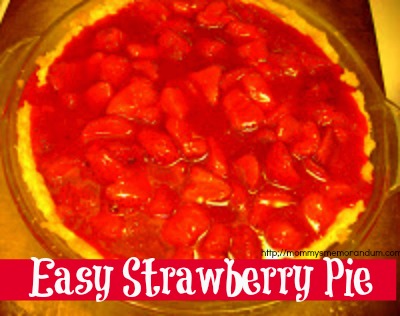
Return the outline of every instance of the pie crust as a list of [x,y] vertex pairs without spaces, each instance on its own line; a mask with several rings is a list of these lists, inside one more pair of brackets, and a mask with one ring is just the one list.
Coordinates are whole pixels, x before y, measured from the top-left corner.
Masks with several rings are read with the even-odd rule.
[[[98,251],[63,225],[55,210],[55,205],[47,188],[43,176],[37,171],[31,144],[30,125],[31,105],[26,101],[18,111],[17,125],[18,135],[17,154],[21,169],[22,176],[27,185],[28,189],[35,200],[37,209],[42,213],[45,219],[41,224],[41,226],[63,239],[70,249],[84,258],[97,259],[103,257]],[[92,25],[106,16],[114,14],[133,0],[112,0],[98,5],[89,12],[77,17],[71,25],[70,29],[54,50],[48,52],[37,60],[39,68],[37,73],[40,85],[46,84],[46,79],[49,67],[63,51],[66,44],[87,26]],[[340,57],[328,40],[327,35],[310,24],[294,11],[279,3],[269,0],[260,1],[256,0],[243,0],[243,2],[255,4],[269,11],[277,16],[287,24],[291,25],[303,34],[311,37],[314,41],[335,64],[339,63]],[[365,210],[364,202],[360,200],[353,207],[342,210],[322,238],[313,242],[306,250],[325,250],[336,243],[343,243],[348,239],[351,232],[351,226]],[[364,140],[364,152],[369,158],[376,145],[371,136],[372,127],[369,116],[365,109],[365,102],[363,93],[359,89],[352,94],[359,108],[368,122],[369,132]],[[359,85],[359,81],[355,73],[346,69],[340,80],[358,89]],[[368,161],[362,169],[362,178],[370,184],[373,180],[373,165]],[[270,248],[262,237],[263,251]]]

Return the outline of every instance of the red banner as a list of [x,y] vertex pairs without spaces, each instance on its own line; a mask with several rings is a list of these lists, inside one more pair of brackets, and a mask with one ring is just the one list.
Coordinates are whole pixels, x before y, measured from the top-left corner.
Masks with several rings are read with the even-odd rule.
[[321,260],[162,260],[131,258],[127,260],[59,260],[30,258],[30,260],[0,260],[0,300],[94,300],[98,301],[111,300],[291,300],[299,301],[316,300],[396,300],[396,260],[344,260],[325,258]]

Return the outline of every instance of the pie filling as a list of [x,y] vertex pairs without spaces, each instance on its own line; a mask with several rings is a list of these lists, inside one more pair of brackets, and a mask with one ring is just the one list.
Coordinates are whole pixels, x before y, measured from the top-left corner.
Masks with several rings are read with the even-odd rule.
[[48,68],[45,82],[40,84],[37,73],[31,76],[25,88],[21,104],[30,109],[30,142],[37,171],[43,178],[54,205],[55,211],[62,224],[105,257],[206,258],[261,258],[263,248],[296,250],[308,248],[329,234],[342,211],[357,208],[359,213],[368,202],[372,191],[372,178],[362,174],[368,162],[364,139],[369,135],[369,121],[354,97],[357,89],[340,80],[345,70],[330,59],[313,40],[260,7],[235,1],[205,1],[201,0],[147,1],[139,0],[87,27],[70,41]]

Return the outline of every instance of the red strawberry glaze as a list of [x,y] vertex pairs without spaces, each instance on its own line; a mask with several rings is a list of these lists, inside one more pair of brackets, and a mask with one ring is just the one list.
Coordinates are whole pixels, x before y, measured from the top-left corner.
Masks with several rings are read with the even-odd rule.
[[57,212],[67,227],[96,248],[106,257],[150,257],[163,258],[192,257],[194,251],[203,258],[221,258],[230,254],[239,258],[259,258],[262,247],[256,235],[263,236],[272,247],[301,249],[323,236],[339,211],[361,200],[368,204],[372,186],[361,178],[361,170],[368,159],[364,152],[364,138],[368,132],[367,122],[351,95],[355,90],[339,80],[343,70],[329,60],[313,41],[262,9],[232,1],[154,1],[140,0],[87,28],[67,45],[61,55],[50,68],[45,86],[39,88],[35,73],[31,76],[22,98],[33,106],[31,137],[37,168],[44,178],[57,207]]

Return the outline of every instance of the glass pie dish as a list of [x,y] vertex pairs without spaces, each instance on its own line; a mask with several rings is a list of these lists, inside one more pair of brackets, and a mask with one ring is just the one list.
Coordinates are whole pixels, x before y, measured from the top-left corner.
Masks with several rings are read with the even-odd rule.
[[[88,12],[95,3],[89,2],[79,6],[58,21],[39,39],[28,40],[12,51],[9,56],[4,56],[3,65],[7,68],[8,78],[16,78],[10,81],[10,93],[4,96],[8,100],[4,119],[2,123],[2,139],[4,140],[3,157],[8,182],[14,198],[19,207],[22,214],[32,231],[54,257],[77,257],[60,239],[42,228],[43,218],[40,212],[35,209],[33,200],[29,195],[21,176],[20,168],[16,158],[15,148],[16,140],[16,119],[15,115],[21,90],[21,82],[26,82],[27,77],[35,69],[35,60],[54,46],[73,20],[83,12]],[[360,88],[366,96],[366,109],[371,116],[373,137],[378,145],[371,158],[372,162],[375,167],[375,180],[372,198],[365,212],[353,227],[353,233],[347,243],[335,247],[335,249],[352,249],[359,246],[371,228],[389,194],[396,191],[398,187],[398,182],[396,178],[397,162],[390,153],[395,152],[397,143],[389,142],[397,135],[388,135],[385,122],[390,123],[393,118],[389,103],[385,99],[360,58],[347,42],[333,29],[307,8],[283,2],[286,5],[294,9],[319,29],[327,33],[330,41],[341,57],[341,61],[344,66],[357,74],[361,82]],[[16,57],[21,57],[21,64],[15,63]],[[7,58],[13,60],[13,64],[10,68]],[[240,310],[239,305],[236,311]],[[225,308],[220,306],[215,308]]]

